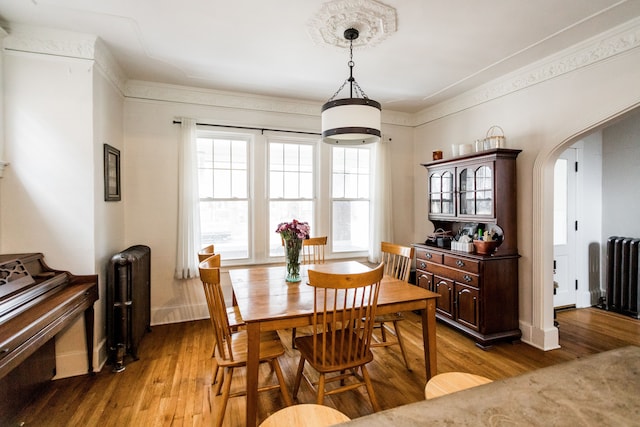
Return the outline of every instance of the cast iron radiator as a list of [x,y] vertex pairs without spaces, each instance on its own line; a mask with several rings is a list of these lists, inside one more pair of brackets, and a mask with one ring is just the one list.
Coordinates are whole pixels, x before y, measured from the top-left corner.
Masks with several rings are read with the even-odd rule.
[[109,362],[114,365],[113,372],[119,372],[124,370],[124,360],[127,355],[131,356],[134,360],[138,360],[138,348],[144,333],[150,331],[150,247],[142,245],[135,245],[112,256],[108,267],[107,300],[107,335],[109,355]]
[[639,253],[640,239],[634,238],[612,236],[607,241],[607,277],[606,281],[607,285],[607,310],[619,312],[633,317],[640,318],[639,307],[640,309],[639,276],[639,268],[640,264]]

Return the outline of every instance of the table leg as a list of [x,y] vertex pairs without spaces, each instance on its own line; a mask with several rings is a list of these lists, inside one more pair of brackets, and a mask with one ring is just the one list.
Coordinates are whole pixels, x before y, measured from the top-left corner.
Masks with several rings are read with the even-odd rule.
[[258,375],[260,343],[260,324],[251,322],[247,324],[247,336],[248,346],[246,375],[247,377],[246,392],[246,426],[257,426],[258,383]]
[[427,382],[431,378],[436,375],[437,365],[436,332],[435,299],[427,299],[425,308],[422,312],[422,324],[424,348],[424,352],[426,375]]

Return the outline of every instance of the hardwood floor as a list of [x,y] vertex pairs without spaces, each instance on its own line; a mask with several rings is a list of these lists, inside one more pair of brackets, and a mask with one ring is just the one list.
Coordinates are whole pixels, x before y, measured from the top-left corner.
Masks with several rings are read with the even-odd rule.
[[[127,361],[125,372],[112,373],[109,365],[93,377],[78,377],[53,381],[44,392],[21,413],[20,420],[24,425],[43,426],[83,425],[88,426],[204,426],[213,425],[220,398],[210,386],[212,375],[210,322],[205,320],[153,327],[153,331],[146,335],[139,350],[140,361]],[[471,340],[442,324],[437,325],[438,372],[463,371],[497,379],[519,375],[525,372],[604,351],[629,345],[640,345],[640,321],[594,308],[562,311],[558,315],[561,349],[545,352],[523,343],[502,343],[487,351],[477,348]],[[421,330],[419,316],[408,312],[401,326],[413,372],[406,371],[398,346],[375,348],[375,359],[369,366],[377,397],[383,409],[421,400],[424,396],[424,365],[421,354]],[[364,389],[326,398],[325,404],[336,408],[354,419],[372,412]],[[290,331],[282,331],[281,336],[288,353],[279,359],[291,390],[298,360],[297,351],[290,348]],[[224,426],[243,426],[245,398],[230,399],[225,418]],[[261,393],[259,421],[284,406],[278,391]],[[316,398],[304,384],[298,396],[300,403],[311,403]],[[261,372],[261,378],[275,382],[275,377],[266,366]],[[241,386],[245,379],[241,370],[234,378],[234,385]]]

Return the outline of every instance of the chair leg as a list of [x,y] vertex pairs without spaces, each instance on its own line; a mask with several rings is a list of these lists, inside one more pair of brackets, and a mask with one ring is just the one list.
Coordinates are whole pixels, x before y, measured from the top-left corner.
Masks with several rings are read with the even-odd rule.
[[[215,391],[215,395],[220,395],[222,385],[224,381],[224,370],[220,370],[220,366],[215,361],[216,365],[214,372],[212,384],[216,386]],[[219,376],[221,378],[218,378],[218,374]]]
[[386,342],[387,340],[386,335],[386,331],[385,324],[386,323],[382,322],[380,324],[380,330],[381,334],[382,342]]
[[397,340],[400,347],[401,351],[406,367],[408,371],[412,371],[411,370],[408,359],[405,349],[403,340],[401,336],[400,329],[397,321],[394,321],[393,323]]
[[280,365],[277,359],[275,359],[270,362],[278,380],[280,387],[281,392],[286,406],[291,406],[293,403],[289,394]]
[[224,376],[224,389],[222,395],[222,404],[220,405],[220,409],[216,425],[217,427],[221,427],[222,425],[226,410],[227,403],[229,398],[230,391],[232,379],[234,368],[227,368],[223,374]]
[[213,362],[215,367],[214,369],[213,376],[211,384],[213,385],[217,383],[218,380],[217,379],[219,371],[219,366],[215,360],[215,358]]
[[378,402],[374,392],[370,378],[367,370],[364,364],[361,368],[364,381],[372,406],[374,412],[379,412],[381,409]]
[[295,349],[296,349],[295,341],[296,335],[296,327],[292,328],[292,348]]
[[293,392],[293,398],[295,399],[297,398],[297,394],[301,383],[304,367],[305,361],[304,357],[301,356],[297,371]]
[[326,374],[322,373],[319,376],[319,380],[317,388],[317,399],[316,403],[319,405],[322,405],[324,400],[325,388],[325,375]]
[[214,336],[214,341],[211,358],[213,359],[214,367],[214,372],[212,381],[211,385],[216,384],[219,371],[219,366],[215,357],[216,350],[217,346],[217,341]]

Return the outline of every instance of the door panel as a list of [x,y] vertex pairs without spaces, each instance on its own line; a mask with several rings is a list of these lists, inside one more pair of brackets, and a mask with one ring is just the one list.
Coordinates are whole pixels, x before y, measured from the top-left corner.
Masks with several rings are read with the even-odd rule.
[[479,294],[478,290],[461,285],[456,284],[457,312],[457,321],[473,329],[478,330],[479,326]]
[[438,276],[434,276],[434,292],[440,294],[440,298],[438,298],[436,304],[436,308],[440,313],[445,315],[448,317],[453,318],[453,306],[454,296],[453,281]]
[[575,267],[576,237],[575,223],[576,219],[576,177],[575,164],[577,156],[575,148],[568,148],[556,161],[554,172],[554,301],[554,307],[575,306],[577,295],[575,287],[576,273]]

